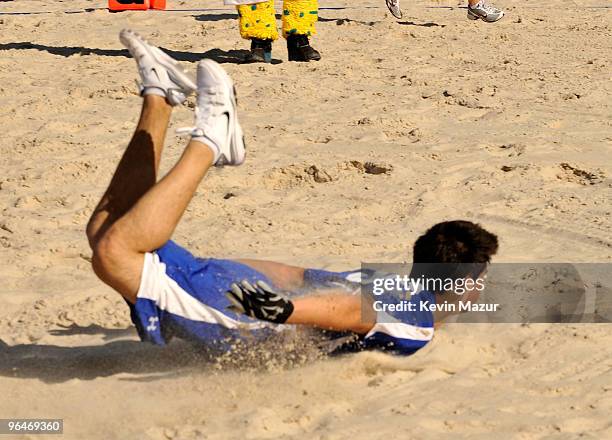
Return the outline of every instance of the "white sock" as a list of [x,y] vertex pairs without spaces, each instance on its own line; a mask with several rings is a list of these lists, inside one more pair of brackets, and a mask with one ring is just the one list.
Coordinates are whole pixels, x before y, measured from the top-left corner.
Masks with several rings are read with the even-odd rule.
[[141,91],[141,96],[149,95],[153,95],[160,96],[165,98],[166,94],[164,90],[160,88],[156,87],[143,87]]
[[192,136],[191,139],[192,141],[196,141],[201,143],[208,147],[213,153],[214,157],[213,161],[213,165],[216,164],[220,156],[220,151],[216,145],[209,138],[205,136]]

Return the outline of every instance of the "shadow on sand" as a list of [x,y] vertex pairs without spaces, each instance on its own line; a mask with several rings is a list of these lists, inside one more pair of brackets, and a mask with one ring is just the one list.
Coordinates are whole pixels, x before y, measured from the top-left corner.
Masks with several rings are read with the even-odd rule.
[[202,14],[193,16],[196,21],[209,22],[213,22],[227,20],[235,20],[239,17],[237,13],[223,13],[219,14]]
[[[109,329],[96,325],[84,327],[73,325],[65,328],[51,330],[49,334],[55,337],[101,335],[106,344],[71,346],[44,344],[22,344],[10,346],[0,340],[0,376],[25,379],[35,378],[47,383],[60,383],[74,379],[89,380],[125,373],[134,375],[118,379],[125,381],[154,381],[164,377],[175,377],[198,372],[213,372],[233,370],[248,371],[267,369],[271,365],[281,368],[292,368],[310,363],[328,356],[350,352],[351,344],[355,342],[355,335],[337,334],[322,335],[320,331],[305,328],[298,331],[277,332],[260,340],[246,339],[232,346],[232,350],[174,339],[167,346],[157,346],[137,341],[134,327],[123,329]],[[347,346],[347,350],[337,350]]]
[[428,22],[418,23],[411,21],[399,21],[398,24],[407,26],[426,27],[446,27],[446,25],[442,24],[443,25],[433,22]]
[[319,17],[318,20],[320,22],[335,22],[338,26],[343,25],[347,23],[354,23],[363,25],[368,26],[373,26],[378,23],[380,23],[380,21],[365,21],[357,20],[346,18],[329,18]]
[[[92,55],[112,57],[122,57],[129,58],[131,57],[128,51],[124,49],[108,49],[90,48],[79,46],[52,46],[29,42],[13,42],[0,44],[0,51],[19,50],[35,50],[48,53],[59,56],[66,57],[77,55],[83,56]],[[219,63],[241,63],[248,50],[232,50],[226,51],[216,48],[201,53],[170,50],[162,47],[161,49],[178,61],[197,62],[205,58],[209,58]]]
[[47,383],[60,383],[74,379],[89,380],[125,373],[135,376],[118,378],[125,381],[153,381],[165,377],[175,377],[198,372],[238,370],[261,370],[273,365],[284,368],[293,368],[329,356],[340,347],[349,346],[354,340],[354,336],[340,335],[331,339],[312,329],[301,329],[297,331],[278,332],[259,340],[248,338],[237,344],[232,344],[232,350],[174,339],[167,346],[157,346],[136,340],[135,329],[131,327],[126,329],[109,329],[96,325],[84,327],[74,325],[64,328],[51,330],[49,334],[55,337],[87,335],[101,335],[106,344],[71,346],[44,344],[22,344],[10,346],[0,340],[0,376],[26,379],[35,378]]
[[55,345],[25,344],[10,346],[0,340],[0,376],[25,379],[35,378],[47,383],[59,383],[74,379],[89,380],[124,373],[138,375],[138,377],[121,379],[139,381],[155,380],[161,376],[176,376],[185,367],[197,367],[204,370],[212,366],[217,356],[214,352],[201,349],[183,341],[176,341],[164,347],[160,347],[133,340],[112,340],[134,334],[134,329],[107,329],[97,326],[81,327],[74,326],[51,332],[54,336],[102,334],[104,339],[112,341],[101,345],[95,345],[68,347]]

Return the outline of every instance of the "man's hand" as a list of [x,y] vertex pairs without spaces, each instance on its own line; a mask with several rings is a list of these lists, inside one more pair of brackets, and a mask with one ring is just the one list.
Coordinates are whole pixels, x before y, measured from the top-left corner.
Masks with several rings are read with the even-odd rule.
[[264,281],[257,281],[254,287],[248,280],[244,280],[238,284],[233,283],[230,290],[226,291],[226,296],[233,304],[227,308],[237,313],[241,313],[251,317],[270,322],[277,323],[285,323],[294,310],[294,305],[289,299],[278,293]]

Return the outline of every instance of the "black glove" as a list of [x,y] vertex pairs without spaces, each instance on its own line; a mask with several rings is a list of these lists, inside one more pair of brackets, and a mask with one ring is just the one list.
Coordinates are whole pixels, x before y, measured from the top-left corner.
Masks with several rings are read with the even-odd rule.
[[227,308],[237,313],[241,313],[254,318],[275,323],[285,323],[295,308],[289,299],[278,293],[264,281],[257,281],[254,287],[248,280],[243,280],[239,284],[233,283],[230,290],[226,291],[226,296],[233,304]]

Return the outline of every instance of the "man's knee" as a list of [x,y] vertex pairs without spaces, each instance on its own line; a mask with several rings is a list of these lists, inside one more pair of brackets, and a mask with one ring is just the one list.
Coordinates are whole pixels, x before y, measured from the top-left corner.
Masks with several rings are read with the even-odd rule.
[[85,230],[88,241],[91,248],[95,253],[98,241],[104,236],[113,223],[111,222],[109,217],[105,217],[101,216],[99,212],[94,212],[88,222]]
[[135,251],[129,248],[126,242],[124,234],[115,227],[110,227],[96,242],[93,248],[92,265],[94,271],[98,277],[105,283],[117,291],[130,301],[134,302],[139,286],[144,259],[144,254]]
[[92,264],[94,271],[101,280],[108,284],[113,285],[115,279],[119,277],[123,278],[133,265],[135,256],[140,255],[128,246],[124,231],[114,225],[95,240],[92,247],[93,253],[92,260]]
[[121,260],[125,254],[125,246],[119,233],[112,228],[95,240],[90,240],[93,252],[92,259],[92,266],[95,272],[101,280],[107,282],[108,278],[121,267]]

